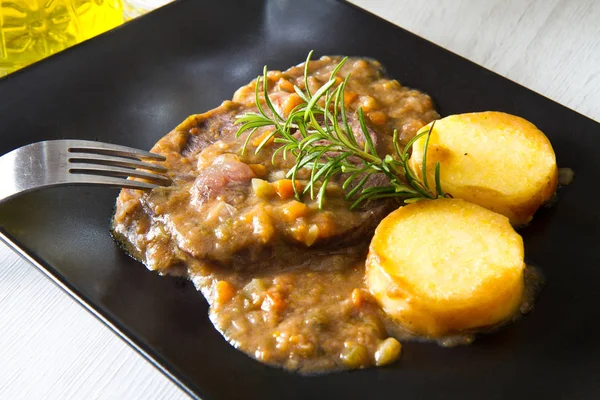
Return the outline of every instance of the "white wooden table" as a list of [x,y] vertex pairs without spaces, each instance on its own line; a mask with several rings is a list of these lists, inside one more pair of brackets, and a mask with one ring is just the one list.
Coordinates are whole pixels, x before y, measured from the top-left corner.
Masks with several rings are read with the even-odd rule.
[[[600,122],[600,4],[594,0],[429,0],[425,2],[413,0],[351,0],[356,4],[388,20],[578,111]],[[107,328],[25,261],[0,242],[0,399],[186,399],[186,395]]]

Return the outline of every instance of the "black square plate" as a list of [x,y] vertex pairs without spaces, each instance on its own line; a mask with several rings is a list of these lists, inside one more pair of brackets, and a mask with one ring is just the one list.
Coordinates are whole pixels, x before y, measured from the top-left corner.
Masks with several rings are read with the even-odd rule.
[[600,143],[600,125],[593,121],[382,20],[345,3],[330,0],[180,1],[0,80],[0,154],[34,141],[62,138],[96,139],[146,149],[190,114],[205,111],[232,97],[234,90],[258,75],[266,63],[272,69],[283,69],[303,61],[310,48],[318,56],[331,53],[377,58],[399,82],[429,92],[442,115],[494,109],[520,115],[536,124],[553,142],[560,166],[572,167],[577,174],[574,183],[560,192],[558,206],[539,212],[530,227],[523,230],[528,261],[542,268],[548,282],[532,315],[468,346],[448,349],[431,344],[405,343],[403,359],[392,367],[305,377],[261,365],[228,345],[208,322],[206,302],[190,283],[173,278],[162,278],[126,256],[111,239],[108,229],[117,190],[90,188],[56,188],[28,194],[0,206],[0,227],[4,238],[192,395],[208,399],[257,398],[412,398],[416,399],[593,398],[600,396],[600,359],[598,287],[600,280],[600,257],[597,249],[600,230],[597,183],[600,172],[597,153]]

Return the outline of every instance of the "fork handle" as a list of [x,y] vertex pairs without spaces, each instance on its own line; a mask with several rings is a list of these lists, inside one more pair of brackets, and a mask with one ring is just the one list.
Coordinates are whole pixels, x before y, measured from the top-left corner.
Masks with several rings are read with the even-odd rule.
[[60,154],[51,150],[46,142],[39,142],[23,146],[1,156],[0,159],[0,171],[2,171],[0,178],[0,203],[18,195],[31,191],[47,187],[58,186],[66,184],[65,179],[60,176],[58,167],[64,161]]
[[8,153],[7,153],[0,157],[0,171],[4,171],[0,176],[0,203],[21,193],[27,190],[24,183],[19,183],[15,176],[15,171],[20,167],[18,157],[18,153],[19,149],[16,149]]

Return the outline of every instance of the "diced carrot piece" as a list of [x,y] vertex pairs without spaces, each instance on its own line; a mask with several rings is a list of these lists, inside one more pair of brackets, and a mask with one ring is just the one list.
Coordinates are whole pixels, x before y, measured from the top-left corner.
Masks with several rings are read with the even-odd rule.
[[[256,147],[260,145],[267,137],[273,133],[274,132],[270,130],[266,130],[265,132],[259,135],[254,137],[252,140],[252,145]],[[266,144],[269,145],[273,143],[274,141],[274,136],[268,140]]]
[[359,59],[358,61],[354,62],[353,67],[359,69],[364,70],[368,68],[369,67],[369,63],[367,61],[363,59]]
[[[285,199],[293,198],[295,194],[293,181],[289,179],[282,179],[273,183],[276,191],[280,198]],[[296,190],[301,191],[302,189],[302,185],[299,181],[295,181]]]
[[239,217],[240,220],[245,223],[251,223],[252,220],[256,213],[255,209],[253,209],[243,214]]
[[304,242],[307,246],[312,246],[316,240],[319,236],[319,230],[317,225],[313,224],[308,228],[307,233]]
[[215,286],[216,298],[216,304],[222,305],[230,301],[234,297],[236,290],[234,286],[230,283],[226,281],[218,281]]
[[344,94],[344,103],[347,107],[348,106],[355,101],[358,96],[355,92],[349,91],[345,91]]
[[282,213],[288,221],[292,222],[299,218],[307,215],[309,208],[307,205],[296,200],[293,200],[283,205],[280,209]]
[[373,303],[374,299],[372,297],[366,290],[358,288],[354,288],[351,295],[351,300],[354,307],[358,308],[362,307],[365,303]]
[[276,191],[280,198],[286,199],[294,196],[294,192],[293,185],[292,181],[287,179],[283,179],[275,182],[274,185]]
[[387,82],[383,85],[386,90],[399,89],[401,88],[401,84],[396,80],[392,80]]
[[351,296],[352,304],[357,308],[358,308],[362,305],[363,301],[363,297],[361,296],[361,292],[359,288],[354,288],[351,294]]
[[261,164],[249,164],[249,166],[256,175],[258,177],[263,177],[267,174],[267,170],[265,166]]
[[294,108],[300,104],[304,102],[304,101],[299,95],[295,93],[291,93],[284,101],[282,107],[283,112],[285,116],[289,115]]
[[268,71],[267,76],[268,80],[272,82],[276,82],[276,81],[280,80],[282,74],[281,71]]
[[367,115],[370,121],[375,125],[376,125],[380,126],[385,124],[387,120],[387,118],[386,114],[380,111],[374,111],[367,114]]
[[294,86],[291,82],[287,80],[282,78],[278,81],[279,89],[290,93],[295,93]]
[[306,223],[302,223],[298,224],[294,224],[292,227],[288,228],[288,230],[291,235],[295,240],[299,242],[304,243],[308,232],[308,228]]
[[273,311],[278,312],[285,310],[285,302],[279,292],[272,291],[268,291],[261,305],[261,309],[264,311],[269,312]]
[[365,112],[366,113],[378,110],[379,107],[377,101],[374,97],[366,95],[365,96],[361,96],[360,101],[360,105],[364,113]]
[[256,213],[252,219],[253,231],[254,235],[263,243],[268,243],[271,239],[275,232],[275,229],[272,223],[271,219],[266,211],[262,209],[258,209]]

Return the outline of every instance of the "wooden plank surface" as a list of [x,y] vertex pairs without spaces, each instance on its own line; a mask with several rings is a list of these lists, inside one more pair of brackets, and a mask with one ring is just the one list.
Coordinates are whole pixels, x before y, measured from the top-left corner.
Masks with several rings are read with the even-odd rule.
[[[351,0],[356,4],[390,21],[599,121],[600,113],[600,3],[593,0],[570,1],[566,0],[429,0],[425,2],[410,0]],[[0,243],[0,399],[187,399],[186,395],[107,328],[8,247]]]

